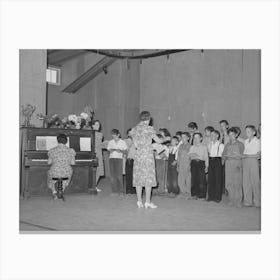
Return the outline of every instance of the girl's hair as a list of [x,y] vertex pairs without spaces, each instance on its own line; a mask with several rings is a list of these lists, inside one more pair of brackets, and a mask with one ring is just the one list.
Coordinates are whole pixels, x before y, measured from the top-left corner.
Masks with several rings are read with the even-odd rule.
[[139,116],[140,121],[146,121],[151,119],[151,115],[150,112],[146,111],[142,111]]
[[189,132],[188,132],[182,132],[182,135],[186,135],[189,139],[191,136]]
[[238,132],[235,127],[231,127],[228,131],[229,134],[230,132],[234,133],[237,138]]
[[129,132],[133,129],[129,128],[126,133],[128,136]]
[[241,133],[241,129],[238,127],[233,127],[236,129],[237,133],[237,137],[239,137]]
[[248,125],[244,128],[247,129],[248,128],[252,130],[254,134],[255,137],[257,133],[257,131],[254,125]]
[[210,126],[207,126],[205,129],[205,131],[213,132],[214,131],[214,127]]
[[118,137],[121,138],[121,135],[118,129],[112,129],[111,132],[112,135],[120,136]]
[[99,124],[99,129],[96,131],[100,132],[102,130],[102,126],[100,121],[99,120],[95,120],[92,122],[92,126],[94,126],[97,121]]
[[196,132],[193,134],[193,138],[196,136],[194,135],[199,135],[201,139],[201,143],[202,142],[203,136],[200,132]]
[[229,124],[227,120],[222,120],[219,122],[220,124],[225,123],[228,127]]
[[178,140],[176,141],[179,142],[179,140],[177,136],[173,136],[172,139]]
[[62,144],[66,144],[68,140],[67,141],[67,136],[64,134],[59,134],[57,137],[57,142]]
[[171,135],[169,131],[165,128],[160,128],[159,131],[162,131],[165,137],[171,137]]
[[177,135],[181,136],[183,132],[181,131],[177,131],[175,135],[177,136]]
[[188,128],[194,129],[198,129],[197,123],[195,122],[191,122],[188,124]]
[[218,140],[220,140],[220,132],[217,130],[213,130],[212,132],[216,134],[218,136]]

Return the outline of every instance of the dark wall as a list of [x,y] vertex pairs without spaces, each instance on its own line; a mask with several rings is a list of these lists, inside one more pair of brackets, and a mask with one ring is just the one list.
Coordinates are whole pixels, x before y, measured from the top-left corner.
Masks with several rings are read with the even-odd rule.
[[130,62],[129,68],[127,62],[122,60],[118,60],[108,68],[108,74],[102,73],[74,94],[63,93],[62,90],[70,83],[87,70],[103,57],[95,54],[89,54],[70,61],[62,66],[62,85],[58,86],[48,85],[48,102],[49,114],[58,113],[63,116],[73,113],[80,114],[86,105],[91,105],[94,109],[96,114],[96,118],[101,121],[103,128],[103,134],[107,140],[110,136],[110,132],[112,128],[118,128],[123,135],[127,129],[135,124],[138,120],[140,96],[140,87],[139,80],[140,76],[139,61]]
[[129,68],[125,60],[119,60],[109,67],[107,76],[103,73],[90,82],[75,94],[61,93],[62,89],[97,62],[102,57],[95,54],[89,54],[67,62],[62,69],[62,86],[48,86],[48,103],[49,113],[60,113],[64,115],[72,113],[79,114],[87,104],[91,105],[95,110],[97,118],[101,120],[104,136],[108,140],[111,128],[118,128],[123,135],[127,129],[137,123],[139,110],[147,110],[151,111],[156,129],[165,126],[174,133],[177,129],[184,130],[187,123],[191,121],[196,121],[201,129],[208,125],[218,126],[219,119],[228,119],[232,125],[244,126],[249,123],[256,125],[260,122],[260,98],[261,86],[260,82],[261,68],[261,59],[260,50],[206,50],[202,53],[198,50],[170,55],[168,60],[166,56],[143,60],[142,64],[137,61],[130,61]]
[[260,121],[260,95],[261,91],[260,82],[261,67],[260,62],[260,50],[207,50],[202,53],[199,49],[192,51],[170,55],[169,61],[166,56],[142,61],[140,71],[140,108],[151,111],[156,127],[167,127],[173,133],[177,130],[184,130],[187,123],[191,121],[196,121],[201,129],[208,125],[212,125],[218,127],[219,120],[226,119],[233,125],[238,125],[242,127],[249,123],[257,126]]
[[[41,126],[42,122],[36,118],[36,114],[46,114],[46,78],[47,56],[47,51],[43,50],[21,49],[19,52],[19,100],[20,106],[23,105],[30,104],[36,106],[36,110],[32,116],[31,123],[37,126]],[[21,125],[25,120],[20,111],[20,121]]]

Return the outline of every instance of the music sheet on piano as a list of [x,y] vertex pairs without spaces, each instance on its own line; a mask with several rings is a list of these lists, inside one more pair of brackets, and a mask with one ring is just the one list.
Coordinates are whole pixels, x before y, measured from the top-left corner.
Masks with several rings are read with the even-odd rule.
[[91,151],[91,138],[89,137],[80,137],[80,151]]
[[[57,137],[55,136],[36,136],[36,150],[47,150],[47,151],[57,146],[58,142],[57,141]],[[66,146],[69,147],[69,137],[67,137],[68,140]]]

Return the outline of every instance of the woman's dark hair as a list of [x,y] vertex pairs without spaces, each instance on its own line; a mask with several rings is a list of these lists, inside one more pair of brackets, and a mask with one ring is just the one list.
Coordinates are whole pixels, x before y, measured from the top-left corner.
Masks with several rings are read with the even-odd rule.
[[99,124],[99,129],[96,131],[100,132],[102,130],[102,126],[100,121],[98,120],[93,120],[92,125],[92,126],[95,125],[96,122],[100,123]]
[[178,136],[182,136],[182,131],[177,131],[175,135]]
[[210,126],[207,126],[205,129],[205,131],[213,132],[215,130],[214,127]]
[[228,127],[229,124],[227,120],[222,120],[219,122],[220,124],[225,123]]
[[178,140],[176,141],[179,142],[179,140],[177,136],[173,136],[172,139]]
[[126,135],[127,133],[127,136],[132,129],[131,128],[127,129]]
[[252,130],[254,134],[255,137],[257,133],[257,130],[254,125],[248,125],[244,128],[247,129],[248,128]]
[[234,133],[237,138],[238,132],[235,127],[231,127],[228,131],[228,134],[232,132],[233,133]]
[[237,137],[239,137],[241,133],[241,129],[238,127],[233,127],[236,129],[237,133]]
[[169,131],[165,128],[160,128],[159,131],[162,131],[165,137],[171,137],[171,135]]
[[196,136],[194,135],[199,135],[201,139],[201,143],[203,138],[203,137],[202,133],[198,132],[196,132],[193,134],[193,138]]
[[118,129],[112,129],[111,132],[112,135],[116,135],[120,137],[121,137],[121,135]]
[[153,126],[154,122],[153,118],[151,117],[149,121],[149,125],[148,123],[149,126]]
[[188,128],[194,129],[198,129],[197,123],[195,122],[191,122],[188,124]]
[[220,132],[217,130],[213,130],[212,132],[216,134],[218,136],[218,140],[220,140]]
[[68,140],[66,135],[64,134],[59,134],[57,137],[57,142],[62,144],[66,144]]
[[151,115],[150,112],[146,111],[143,111],[141,112],[139,117],[140,121],[146,121],[151,119]]

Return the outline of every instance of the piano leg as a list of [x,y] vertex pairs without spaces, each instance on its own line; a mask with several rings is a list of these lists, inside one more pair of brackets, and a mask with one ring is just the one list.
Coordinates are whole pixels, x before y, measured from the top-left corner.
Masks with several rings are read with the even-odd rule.
[[26,168],[25,169],[25,179],[24,177],[25,181],[24,179],[23,193],[22,194],[24,199],[26,199],[30,197],[29,188],[28,190],[29,186],[28,188],[29,184],[28,186],[29,182],[29,174],[30,168],[28,167]]
[[89,166],[88,181],[88,193],[91,194],[97,195],[96,184],[96,168],[92,167],[94,166]]

